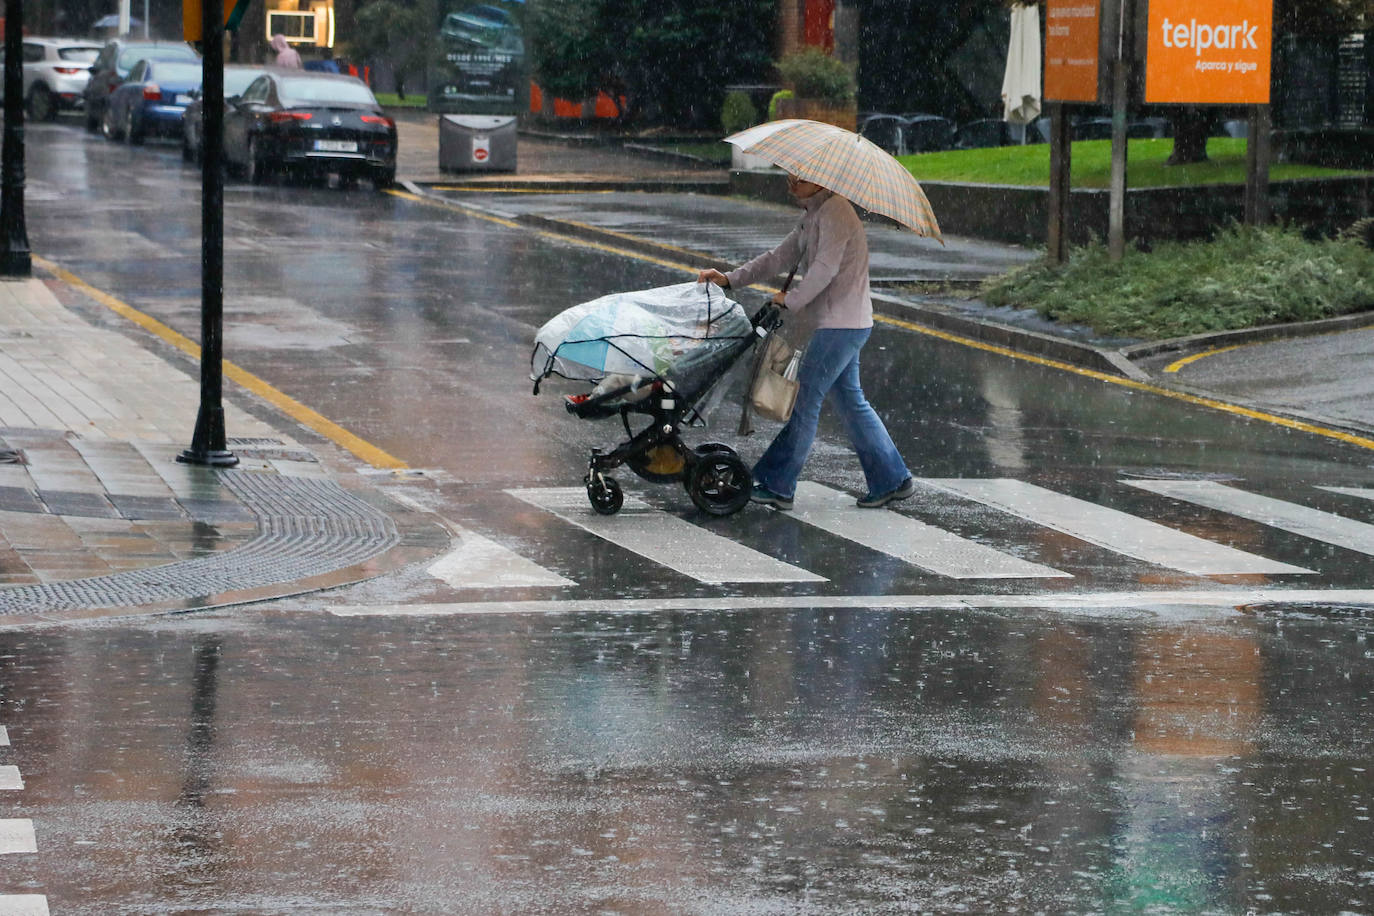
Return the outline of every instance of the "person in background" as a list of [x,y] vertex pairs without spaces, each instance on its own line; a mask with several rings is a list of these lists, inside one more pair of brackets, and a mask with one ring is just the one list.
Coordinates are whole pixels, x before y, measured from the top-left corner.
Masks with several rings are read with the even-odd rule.
[[276,56],[274,62],[275,66],[290,69],[302,69],[302,61],[298,52],[290,46],[283,34],[277,34],[272,37],[270,45]]
[[[829,394],[858,457],[868,485],[868,494],[856,501],[860,508],[877,508],[915,494],[914,481],[885,426],[863,394],[859,374],[859,354],[872,332],[873,315],[869,281],[869,254],[863,225],[850,202],[820,185],[789,174],[787,188],[805,212],[799,225],[777,247],[727,274],[714,269],[700,271],[698,282],[712,282],[725,288],[742,287],[799,266],[805,274],[799,283],[772,298],[796,317],[794,325],[815,329],[798,373],[800,386],[793,414],[754,467],[752,501],[790,511],[798,479],[812,447],[823,402]],[[799,346],[803,340],[789,332],[789,339]]]

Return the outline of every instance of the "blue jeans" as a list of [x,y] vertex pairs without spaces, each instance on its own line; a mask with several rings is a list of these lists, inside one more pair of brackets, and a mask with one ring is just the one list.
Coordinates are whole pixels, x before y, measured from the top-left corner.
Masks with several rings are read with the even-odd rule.
[[910,474],[883,423],[866,399],[860,385],[859,354],[872,332],[872,327],[863,329],[820,329],[815,332],[799,370],[799,394],[791,417],[753,468],[754,482],[781,496],[792,499],[803,466],[810,452],[817,428],[822,401],[830,394],[865,475],[870,495],[883,494],[897,488]]

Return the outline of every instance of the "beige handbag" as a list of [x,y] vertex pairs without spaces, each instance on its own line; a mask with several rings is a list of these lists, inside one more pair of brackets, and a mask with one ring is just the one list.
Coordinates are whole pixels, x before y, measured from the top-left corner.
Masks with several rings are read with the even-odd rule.
[[802,351],[793,347],[791,343],[779,333],[773,332],[764,343],[764,352],[750,394],[753,411],[759,415],[776,421],[785,422],[789,419],[795,405],[799,389],[797,378]]

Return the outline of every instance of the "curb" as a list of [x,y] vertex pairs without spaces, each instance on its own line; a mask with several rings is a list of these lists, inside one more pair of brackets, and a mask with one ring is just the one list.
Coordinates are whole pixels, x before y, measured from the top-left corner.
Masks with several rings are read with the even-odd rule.
[[1374,310],[1307,322],[1267,325],[1239,330],[1212,332],[1145,343],[1122,348],[1119,352],[1129,360],[1144,359],[1168,353],[1190,353],[1214,348],[1314,336],[1374,326]]

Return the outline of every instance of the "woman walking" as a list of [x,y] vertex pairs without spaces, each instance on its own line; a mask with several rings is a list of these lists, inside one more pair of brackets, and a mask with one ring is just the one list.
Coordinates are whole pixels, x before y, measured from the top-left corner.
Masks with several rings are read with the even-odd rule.
[[805,211],[800,224],[778,246],[727,274],[711,268],[700,272],[698,281],[739,288],[800,266],[804,277],[789,289],[774,296],[773,301],[791,313],[792,335],[815,329],[798,373],[799,391],[793,413],[753,469],[752,501],[790,511],[797,482],[814,440],[822,402],[830,395],[865,474],[868,492],[856,505],[873,509],[913,495],[915,483],[886,428],[865,397],[859,381],[859,354],[872,332],[873,322],[869,278],[869,254],[863,226],[850,201],[817,184],[788,174],[788,190]]

